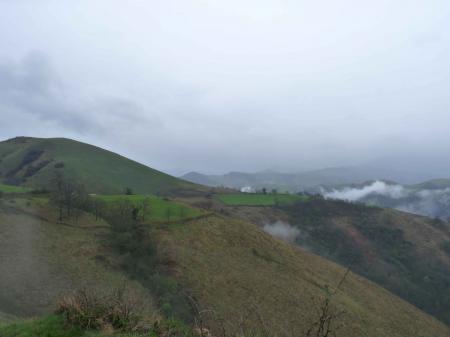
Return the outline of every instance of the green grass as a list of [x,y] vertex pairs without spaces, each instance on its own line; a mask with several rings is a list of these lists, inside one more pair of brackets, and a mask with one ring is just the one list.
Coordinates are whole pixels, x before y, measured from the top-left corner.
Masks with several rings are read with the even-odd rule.
[[40,138],[23,137],[0,142],[0,170],[3,174],[3,178],[13,180],[22,185],[37,188],[49,188],[49,182],[54,175],[56,171],[63,172],[65,176],[85,186],[90,193],[100,193],[105,194],[122,193],[128,186],[136,193],[160,194],[165,195],[185,191],[199,191],[202,187],[171,176],[117,154],[95,146],[64,138],[54,138],[44,139]]
[[121,200],[126,200],[137,206],[141,205],[144,200],[148,199],[148,204],[147,211],[145,215],[145,220],[168,221],[168,220],[173,221],[183,220],[197,217],[203,214],[202,211],[188,206],[184,204],[155,196],[135,195],[99,195],[95,196],[110,205]]
[[309,200],[307,196],[286,194],[267,194],[245,193],[241,193],[237,194],[226,194],[216,195],[219,200],[227,205],[234,206],[263,206],[286,205]]
[[25,187],[9,185],[4,184],[0,183],[0,191],[4,193],[26,193],[31,191],[31,189]]
[[53,315],[37,320],[21,321],[6,325],[0,325],[0,336],[5,337],[100,337],[100,333],[90,332],[86,332],[78,328],[70,327],[65,326],[63,318],[55,315]]

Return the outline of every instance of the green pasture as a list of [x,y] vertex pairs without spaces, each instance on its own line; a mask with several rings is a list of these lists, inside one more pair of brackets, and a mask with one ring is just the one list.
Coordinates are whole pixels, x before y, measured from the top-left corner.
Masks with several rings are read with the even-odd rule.
[[298,202],[307,201],[308,197],[303,195],[283,194],[270,194],[248,193],[238,193],[234,194],[221,194],[216,197],[222,202],[227,205],[234,206],[268,206],[283,205],[292,204]]
[[157,197],[152,195],[96,195],[95,198],[105,201],[107,205],[111,206],[115,203],[118,203],[122,201],[126,201],[131,203],[135,206],[142,209],[143,202],[147,204],[145,218],[145,220],[168,221],[172,221],[183,220],[197,217],[203,214],[202,211],[188,206],[184,204],[164,198]]

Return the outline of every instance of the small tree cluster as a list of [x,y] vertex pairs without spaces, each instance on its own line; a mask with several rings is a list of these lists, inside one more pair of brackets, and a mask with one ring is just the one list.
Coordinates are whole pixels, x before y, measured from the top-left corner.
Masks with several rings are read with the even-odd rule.
[[58,219],[61,223],[65,217],[70,218],[74,216],[77,218],[81,209],[86,208],[86,204],[88,203],[88,196],[83,185],[71,181],[67,179],[59,172],[57,172],[51,181],[51,199],[58,209]]

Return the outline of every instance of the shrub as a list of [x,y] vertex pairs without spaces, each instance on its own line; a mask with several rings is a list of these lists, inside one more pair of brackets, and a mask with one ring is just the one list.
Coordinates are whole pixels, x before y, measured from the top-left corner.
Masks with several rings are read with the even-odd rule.
[[138,329],[142,319],[143,306],[138,297],[124,288],[118,288],[108,294],[102,295],[99,291],[83,289],[78,290],[71,294],[63,297],[59,301],[56,313],[61,314],[69,324],[84,329],[104,329],[110,327],[116,330],[127,331],[134,331]]

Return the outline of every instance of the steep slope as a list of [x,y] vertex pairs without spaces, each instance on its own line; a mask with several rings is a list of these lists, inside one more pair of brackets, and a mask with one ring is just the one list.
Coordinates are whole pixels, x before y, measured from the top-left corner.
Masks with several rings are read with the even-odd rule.
[[111,152],[97,147],[69,139],[59,138],[46,139],[25,137],[18,137],[0,143],[0,180],[6,183],[36,188],[48,188],[51,179],[57,171],[62,172],[69,178],[81,183],[92,193],[121,193],[128,187],[137,193],[165,194],[190,190],[201,190],[200,186],[181,180],[143,165]]
[[11,316],[22,317],[29,317],[52,312],[59,297],[75,289],[86,287],[111,288],[125,283],[146,299],[150,308],[154,308],[153,299],[142,286],[120,271],[114,260],[108,258],[109,267],[105,267],[104,256],[108,256],[109,252],[102,244],[105,234],[109,232],[109,225],[104,222],[97,222],[89,215],[81,216],[76,223],[57,223],[51,209],[47,208],[46,201],[41,198],[28,198],[21,198],[4,200],[0,202],[0,290],[0,311],[6,319]]
[[249,207],[225,208],[225,211],[239,218],[245,218],[262,227],[271,224],[276,225],[277,221],[281,221],[295,229],[292,239],[296,244],[310,251],[339,263],[344,266],[352,265],[352,270],[366,277],[443,321],[450,323],[450,224],[444,222],[389,209],[385,209],[340,201],[312,198],[308,201],[270,208]]
[[[184,222],[151,223],[147,228],[154,240],[159,261],[195,302],[198,309],[204,313],[201,318],[218,335],[223,320],[229,333],[242,330],[264,329],[278,335],[288,335],[287,331],[300,335],[317,319],[317,309],[324,300],[331,295],[331,310],[338,315],[335,324],[341,327],[338,336],[370,336],[377,337],[430,336],[447,337],[450,333],[446,326],[376,285],[352,273],[348,274],[341,287],[332,295],[346,272],[345,268],[276,240],[249,223],[215,215]],[[140,282],[119,265],[106,235],[112,229],[109,225],[86,214],[76,220],[56,224],[56,213],[42,197],[23,197],[4,200],[0,210],[0,285],[2,290],[0,298],[0,312],[23,317],[49,312],[60,295],[75,287],[95,285],[106,288],[125,282],[148,299],[149,307],[156,307],[148,285]],[[152,263],[141,259],[138,264]]]
[[[277,240],[246,222],[215,216],[168,229],[160,237],[160,246],[164,248],[167,263],[171,265],[173,272],[196,300],[200,311],[205,313],[202,318],[217,334],[224,329],[229,332],[237,332],[263,324],[266,331],[280,335],[302,335],[317,318],[317,310],[329,293],[333,293],[346,272],[345,268]],[[343,314],[337,318],[335,324],[341,326],[337,336],[356,336],[391,337],[398,336],[447,336],[450,332],[444,325],[378,286],[351,272],[331,299],[332,312]]]

